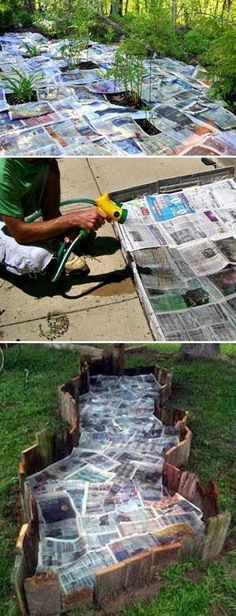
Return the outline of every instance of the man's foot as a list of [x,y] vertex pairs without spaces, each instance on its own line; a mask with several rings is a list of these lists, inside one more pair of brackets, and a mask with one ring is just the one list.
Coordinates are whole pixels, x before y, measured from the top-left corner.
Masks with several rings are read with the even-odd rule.
[[90,270],[84,258],[85,257],[78,256],[72,252],[66,262],[65,267],[65,272],[68,274],[72,272],[76,272],[85,275],[85,274],[89,274]]

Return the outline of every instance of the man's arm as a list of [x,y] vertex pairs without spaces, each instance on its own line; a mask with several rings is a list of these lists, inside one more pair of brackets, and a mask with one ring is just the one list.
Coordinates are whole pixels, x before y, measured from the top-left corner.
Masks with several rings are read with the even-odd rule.
[[8,216],[2,216],[2,218],[12,235],[19,244],[28,244],[49,239],[56,237],[73,229],[80,228],[88,230],[96,230],[104,224],[106,218],[107,218],[105,214],[96,208],[90,208],[90,209],[74,212],[70,212],[62,216],[60,216],[51,220],[28,223],[24,221],[24,219]]

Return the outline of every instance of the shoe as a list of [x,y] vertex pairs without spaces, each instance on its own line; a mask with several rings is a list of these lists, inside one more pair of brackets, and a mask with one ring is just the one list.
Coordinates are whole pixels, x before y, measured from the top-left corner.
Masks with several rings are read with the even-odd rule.
[[68,258],[65,264],[65,272],[68,274],[72,272],[79,272],[82,274],[89,274],[90,270],[84,258],[85,257],[78,256],[72,252]]

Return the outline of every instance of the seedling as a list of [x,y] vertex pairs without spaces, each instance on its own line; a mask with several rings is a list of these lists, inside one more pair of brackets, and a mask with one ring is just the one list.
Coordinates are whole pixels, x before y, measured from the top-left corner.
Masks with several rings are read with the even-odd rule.
[[81,53],[85,46],[85,44],[84,40],[80,39],[77,40],[72,40],[64,44],[60,47],[60,51],[63,58],[67,60],[68,64],[68,68],[71,70],[75,68],[77,66],[81,59]]
[[41,49],[40,45],[35,44],[31,43],[24,43],[24,46],[27,53],[28,54],[32,57],[35,57],[39,55],[41,51]]
[[10,76],[3,77],[4,81],[11,91],[17,103],[23,102],[27,102],[31,100],[34,90],[39,87],[42,76],[38,71],[31,75],[25,73],[17,69],[14,69]]

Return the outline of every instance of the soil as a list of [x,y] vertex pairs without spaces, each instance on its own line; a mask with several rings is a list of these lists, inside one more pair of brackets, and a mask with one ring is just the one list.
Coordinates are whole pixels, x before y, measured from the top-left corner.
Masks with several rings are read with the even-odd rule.
[[99,66],[95,63],[91,61],[81,61],[78,66],[80,69],[81,70],[85,70],[99,68]]
[[115,105],[123,106],[134,109],[138,109],[138,110],[146,108],[146,104],[140,97],[134,105],[133,97],[131,92],[120,92],[118,93],[108,93],[107,92],[106,97],[109,101],[110,102]]
[[13,93],[6,93],[6,99],[9,105],[15,105],[23,103],[34,102],[38,102],[36,90],[32,94],[32,96],[24,100],[25,99],[17,99]]
[[156,128],[152,123],[145,119],[137,119],[136,122],[142,129],[144,131],[149,135],[155,135],[161,132],[161,131]]
[[[98,68],[100,67],[92,61],[85,61],[79,63],[73,67],[73,70],[77,69],[82,70],[86,70]],[[69,67],[63,67],[59,70],[61,70],[61,72],[67,72],[72,69],[67,68]]]

